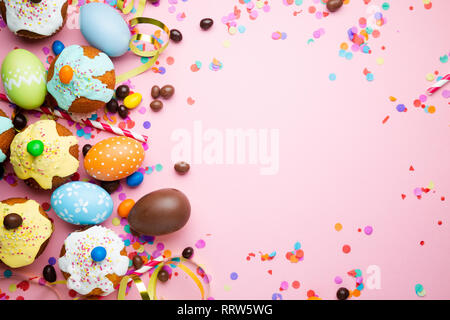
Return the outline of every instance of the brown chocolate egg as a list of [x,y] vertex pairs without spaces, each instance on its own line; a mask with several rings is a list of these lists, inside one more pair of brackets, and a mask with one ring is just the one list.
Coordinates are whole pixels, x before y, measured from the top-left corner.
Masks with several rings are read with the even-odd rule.
[[144,159],[144,150],[141,144],[132,138],[124,137],[111,137],[99,142],[92,147],[86,155],[84,162],[84,166],[88,174],[94,178],[103,181],[113,181],[122,179],[132,174],[138,170]]
[[131,229],[137,234],[150,236],[165,235],[176,231],[182,228],[189,220],[191,208],[188,198],[180,191],[176,189],[168,188],[154,191],[146,195],[137,201],[131,210],[128,216],[128,221]]

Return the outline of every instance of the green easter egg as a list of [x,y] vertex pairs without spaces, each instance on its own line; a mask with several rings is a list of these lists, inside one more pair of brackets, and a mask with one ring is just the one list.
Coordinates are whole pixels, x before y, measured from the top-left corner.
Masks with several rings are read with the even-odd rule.
[[40,107],[43,103],[47,92],[46,87],[46,71],[41,61],[32,53],[23,49],[16,49],[9,52],[3,61],[1,68],[1,76],[4,88],[10,101],[22,108],[30,110]]

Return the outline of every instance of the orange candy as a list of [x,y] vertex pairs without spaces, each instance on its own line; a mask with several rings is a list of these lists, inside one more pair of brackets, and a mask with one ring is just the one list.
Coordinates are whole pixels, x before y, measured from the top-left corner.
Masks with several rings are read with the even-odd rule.
[[65,84],[69,84],[71,81],[73,77],[73,70],[69,65],[65,65],[60,69],[59,74],[60,81]]
[[127,199],[120,203],[120,204],[118,208],[118,215],[123,218],[127,218],[129,213],[135,204],[135,201],[132,199]]

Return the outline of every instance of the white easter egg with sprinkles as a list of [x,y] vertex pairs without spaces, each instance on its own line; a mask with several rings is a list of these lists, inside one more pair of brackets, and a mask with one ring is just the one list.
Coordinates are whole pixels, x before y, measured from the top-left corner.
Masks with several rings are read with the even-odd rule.
[[113,181],[122,179],[128,177],[139,169],[144,159],[144,150],[141,144],[132,138],[124,137],[112,137],[101,141],[94,145],[85,156],[84,165],[86,172],[92,177],[98,180],[105,181]]

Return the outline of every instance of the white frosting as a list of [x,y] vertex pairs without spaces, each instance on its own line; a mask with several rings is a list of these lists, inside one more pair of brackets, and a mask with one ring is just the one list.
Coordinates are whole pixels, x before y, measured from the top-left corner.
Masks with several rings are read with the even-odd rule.
[[29,0],[3,0],[6,7],[6,18],[8,27],[12,32],[16,33],[21,30],[25,30],[33,32],[40,35],[49,36],[55,33],[63,24],[63,18],[61,14],[61,8],[68,0],[43,0],[39,3],[34,3]]
[[[104,293],[101,295],[106,296],[114,291],[113,283],[105,276],[109,274],[115,274],[119,276],[125,275],[127,271],[129,263],[128,257],[120,254],[124,247],[123,240],[113,231],[107,228],[100,226],[94,226],[84,231],[71,233],[66,239],[64,243],[66,252],[64,256],[59,258],[58,263],[61,270],[70,274],[67,284],[68,288],[74,290],[83,295],[90,293],[93,289],[100,288]],[[93,261],[91,257],[91,250],[100,245],[106,249],[107,255],[103,261],[97,262]]]

